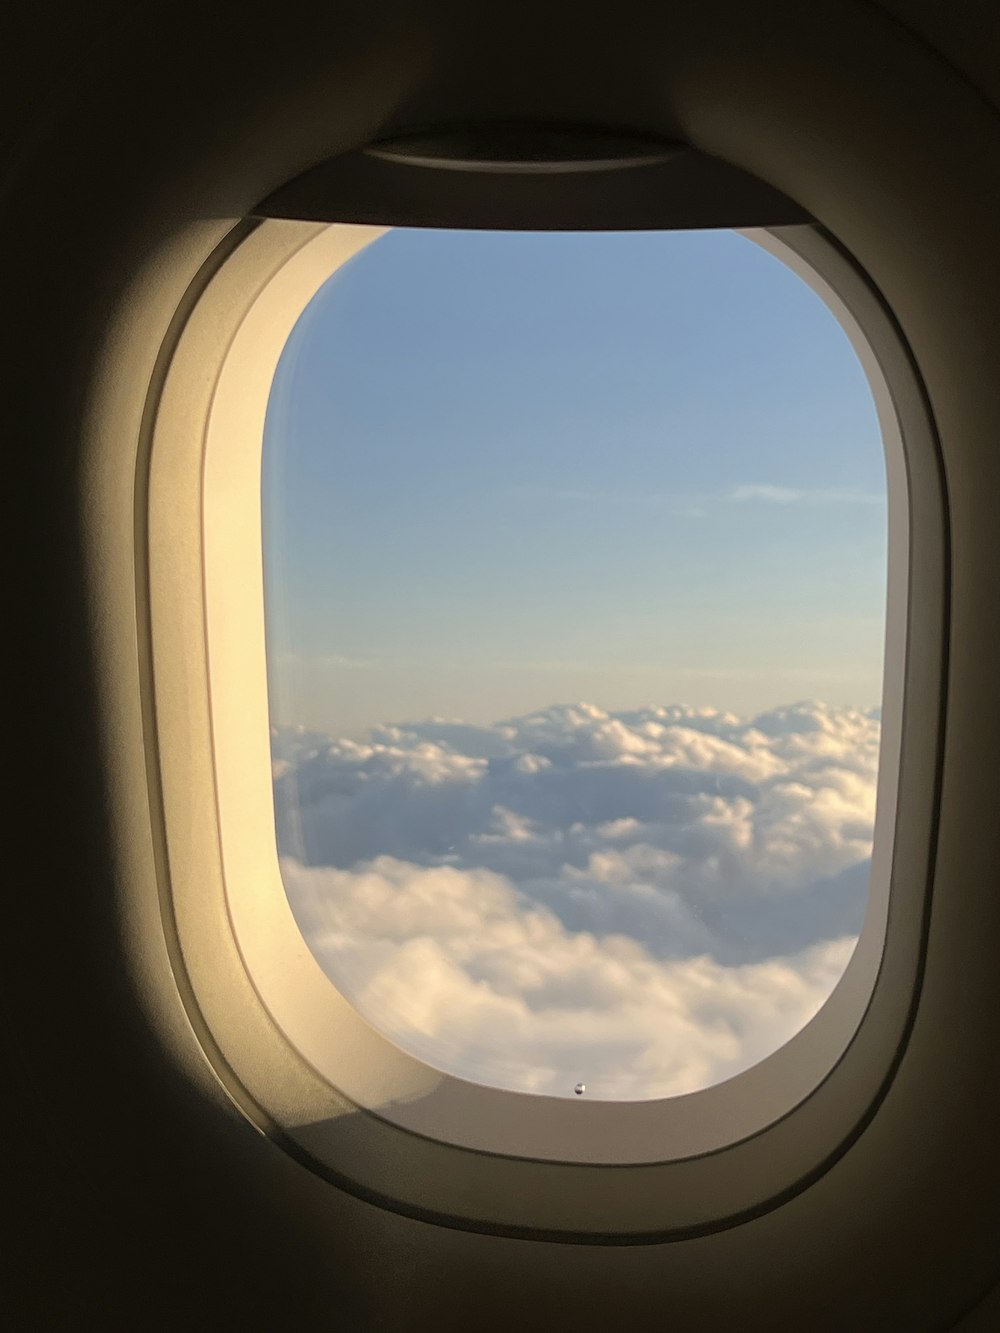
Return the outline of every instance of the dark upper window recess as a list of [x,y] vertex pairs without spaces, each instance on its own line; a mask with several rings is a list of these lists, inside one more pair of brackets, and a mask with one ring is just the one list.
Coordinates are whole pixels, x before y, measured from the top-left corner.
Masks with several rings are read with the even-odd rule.
[[377,140],[317,165],[274,192],[253,211],[257,217],[384,225],[531,230],[624,230],[771,227],[810,223],[812,216],[785,195],[750,174],[679,141],[643,133],[585,127],[502,123],[409,131]]

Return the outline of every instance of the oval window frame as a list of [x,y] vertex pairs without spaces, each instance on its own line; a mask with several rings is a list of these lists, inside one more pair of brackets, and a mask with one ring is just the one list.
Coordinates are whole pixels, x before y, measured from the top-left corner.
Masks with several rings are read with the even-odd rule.
[[[873,886],[861,942],[832,998],[797,1036],[770,1057],[725,1083],[679,1098],[633,1103],[575,1101],[488,1089],[431,1069],[370,1029],[319,969],[290,915],[273,844],[260,567],[259,449],[271,377],[292,326],[323,280],[381,229],[267,221],[222,259],[179,336],[157,407],[149,472],[150,591],[157,718],[173,742],[162,756],[164,804],[190,803],[192,790],[211,782],[220,857],[212,885],[191,881],[182,846],[171,857],[171,915],[191,997],[236,1097],[252,1117],[317,1169],[390,1206],[477,1229],[566,1237],[658,1238],[726,1226],[795,1188],[842,1152],[883,1093],[907,1033],[918,984],[934,818],[945,622],[946,529],[936,442],[919,379],[891,316],[857,267],[819,228],[773,228],[764,242],[821,293],[845,327],[874,384],[890,471],[890,558],[882,753]],[[176,489],[196,459],[202,485],[179,514]],[[207,739],[212,761],[192,786],[183,755],[203,752]],[[200,682],[208,707],[184,718],[178,702]],[[157,652],[157,642],[170,643],[187,671]],[[191,652],[176,652],[179,635]]]

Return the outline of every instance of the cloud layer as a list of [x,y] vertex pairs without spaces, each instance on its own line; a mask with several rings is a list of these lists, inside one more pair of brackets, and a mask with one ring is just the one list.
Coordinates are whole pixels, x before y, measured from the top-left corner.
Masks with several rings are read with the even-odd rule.
[[369,1020],[401,1045],[441,1068],[499,1086],[566,1095],[582,1080],[590,1096],[621,1098],[657,1097],[691,1091],[736,1074],[780,1046],[816,1012],[842,974],[859,931],[866,901],[880,727],[876,714],[803,703],[744,719],[709,709],[661,707],[614,713],[581,704],[551,708],[484,728],[446,720],[381,727],[363,744],[289,730],[274,735],[276,819],[284,880],[299,925],[322,966]]

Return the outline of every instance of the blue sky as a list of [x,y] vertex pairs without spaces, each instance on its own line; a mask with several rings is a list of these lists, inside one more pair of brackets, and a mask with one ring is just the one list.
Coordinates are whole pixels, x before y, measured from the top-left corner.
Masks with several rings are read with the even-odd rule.
[[266,599],[273,719],[358,736],[380,722],[443,716],[482,722],[583,698],[609,709],[668,702],[715,706],[746,714],[804,697],[869,707],[880,702],[885,584],[885,474],[883,449],[870,390],[849,341],[822,301],[779,261],[745,238],[729,232],[528,234],[394,230],[359,254],[323,287],[301,317],[278,367],[266,423],[263,482]]

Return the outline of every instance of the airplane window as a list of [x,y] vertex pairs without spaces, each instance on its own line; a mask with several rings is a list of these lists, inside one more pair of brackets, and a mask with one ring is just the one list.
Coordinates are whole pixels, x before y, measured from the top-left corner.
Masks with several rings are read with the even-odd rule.
[[328,977],[375,1029],[436,1068],[493,1087],[582,1099],[639,1100],[686,1094],[728,1079],[781,1047],[817,1013],[845,971],[866,914],[879,758],[887,563],[885,455],[871,389],[848,338],[824,301],[776,257],[737,232],[501,233],[393,229],[336,271],[299,318],[278,365],[266,417],[262,486],[266,632],[276,831],[284,885],[299,928]]

